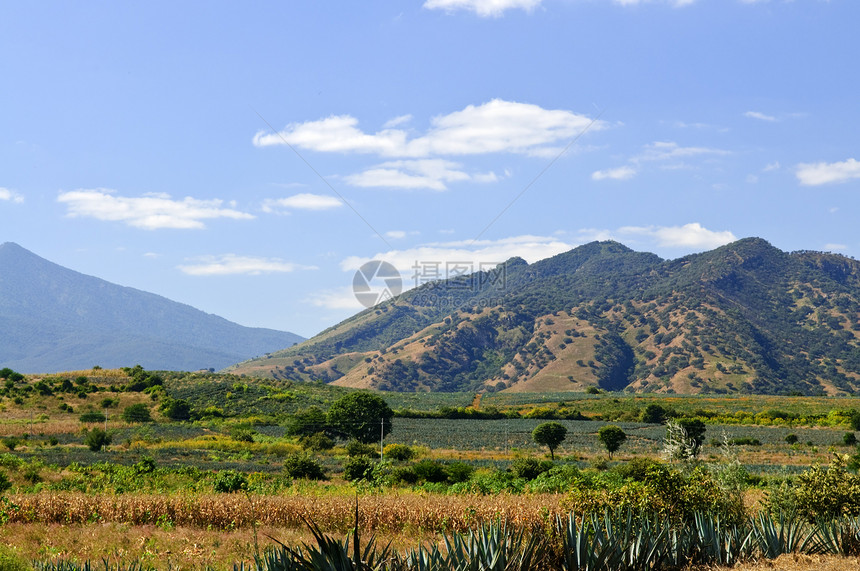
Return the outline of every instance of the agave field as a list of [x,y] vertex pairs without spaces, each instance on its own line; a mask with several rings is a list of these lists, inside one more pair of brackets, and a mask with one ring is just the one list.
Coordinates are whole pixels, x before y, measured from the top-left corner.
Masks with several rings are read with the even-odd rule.
[[[780,557],[838,557],[860,555],[860,460],[854,430],[860,422],[860,400],[852,398],[582,394],[513,394],[381,395],[395,414],[383,439],[351,440],[327,426],[328,411],[354,392],[317,383],[306,384],[205,373],[155,373],[136,368],[5,379],[0,394],[0,569],[81,569],[293,569],[684,569],[717,565],[737,566]],[[560,424],[563,436],[552,452],[535,438],[535,428],[549,422]],[[701,423],[700,439],[673,443],[667,425]],[[611,455],[599,432],[612,424],[625,436]]]

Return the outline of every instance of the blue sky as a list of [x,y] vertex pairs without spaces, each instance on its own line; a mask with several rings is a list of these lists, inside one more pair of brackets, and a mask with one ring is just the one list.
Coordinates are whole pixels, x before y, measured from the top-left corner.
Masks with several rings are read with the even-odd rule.
[[532,262],[596,239],[611,239],[670,258],[707,250],[741,237],[760,236],[783,250],[810,249],[860,254],[856,217],[860,195],[858,75],[860,4],[846,0],[420,0],[413,2],[88,2],[0,3],[0,241],[13,241],[61,265],[120,284],[151,291],[246,325],[283,329],[310,336],[361,309],[350,289],[356,269],[370,259],[385,259],[400,270],[408,287],[429,264],[493,264],[517,254]]

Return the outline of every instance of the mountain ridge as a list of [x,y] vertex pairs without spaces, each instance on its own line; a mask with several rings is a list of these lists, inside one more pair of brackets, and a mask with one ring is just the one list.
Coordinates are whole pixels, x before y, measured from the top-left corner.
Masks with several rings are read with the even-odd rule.
[[[610,241],[590,243],[532,264],[514,260],[493,271],[504,275],[504,287],[462,292],[462,282],[439,282],[411,290],[391,301],[362,312],[295,347],[273,353],[270,359],[242,362],[229,370],[296,380],[317,379],[348,386],[394,390],[541,390],[583,390],[591,386],[615,390],[694,393],[713,392],[840,394],[860,390],[860,262],[837,254],[810,251],[784,252],[760,238],[746,238],[710,251],[669,260]],[[486,275],[460,279],[490,284]]]
[[220,317],[142,290],[114,284],[64,267],[44,259],[12,242],[0,243],[0,317],[4,324],[4,334],[0,343],[0,365],[24,372],[46,372],[89,368],[96,364],[106,367],[140,365],[150,369],[182,369],[221,368],[235,362],[291,345],[304,339],[292,333],[268,329],[244,327]]

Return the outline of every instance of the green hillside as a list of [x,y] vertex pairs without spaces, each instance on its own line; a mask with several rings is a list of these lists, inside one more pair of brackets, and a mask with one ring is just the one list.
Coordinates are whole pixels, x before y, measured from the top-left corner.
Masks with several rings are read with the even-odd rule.
[[399,391],[582,391],[588,387],[643,392],[692,393],[845,394],[860,388],[860,262],[838,255],[807,251],[786,253],[755,237],[700,254],[667,261],[652,254],[635,252],[616,242],[594,242],[531,265],[514,258],[495,271],[419,287],[381,306],[364,311],[300,345],[231,367],[230,371],[293,380],[321,380],[347,386]]

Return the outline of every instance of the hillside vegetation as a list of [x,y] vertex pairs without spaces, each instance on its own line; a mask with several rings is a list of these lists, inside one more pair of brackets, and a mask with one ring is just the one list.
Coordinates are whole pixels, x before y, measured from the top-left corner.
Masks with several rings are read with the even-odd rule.
[[616,242],[594,242],[531,265],[515,257],[495,270],[422,286],[382,305],[364,311],[302,344],[233,366],[228,371],[285,380],[320,380],[338,385],[394,391],[459,391],[506,392],[582,391],[589,387],[640,392],[841,395],[855,392],[860,386],[860,262],[839,255],[806,251],[786,253],[755,237],[700,254],[668,261],[648,253],[635,252]]

